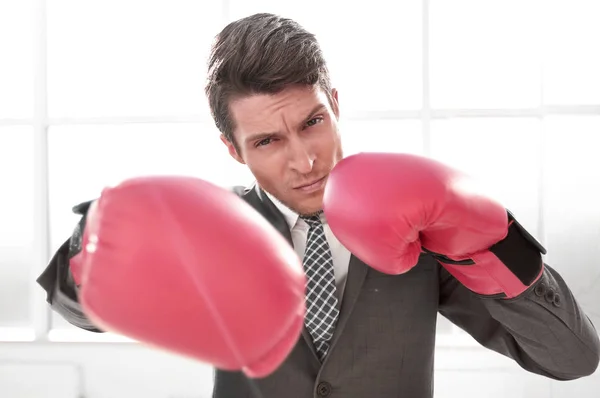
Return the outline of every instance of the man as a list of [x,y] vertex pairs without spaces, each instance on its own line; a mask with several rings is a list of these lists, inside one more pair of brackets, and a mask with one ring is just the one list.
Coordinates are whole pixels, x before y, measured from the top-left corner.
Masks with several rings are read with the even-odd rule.
[[[436,231],[419,230],[423,245],[415,238],[416,257],[393,271],[376,247],[387,227],[396,230],[401,221],[371,218],[384,204],[380,199],[399,194],[382,188],[411,183],[433,185],[420,171],[449,175],[444,167],[412,158],[411,176],[400,177],[392,162],[406,161],[383,156],[343,159],[338,122],[340,111],[337,91],[331,86],[327,67],[316,38],[293,21],[269,14],[257,14],[231,23],[218,35],[210,60],[206,91],[213,116],[229,154],[237,161],[248,166],[256,179],[256,186],[234,191],[268,221],[287,241],[303,261],[307,277],[306,317],[301,338],[294,339],[284,356],[256,379],[240,369],[216,370],[214,398],[400,397],[423,398],[433,396],[433,371],[436,315],[438,311],[486,347],[513,359],[525,370],[557,380],[570,380],[592,374],[598,366],[600,347],[597,333],[558,273],[540,261],[543,249],[511,218],[485,201],[485,208],[496,215],[495,226],[486,226],[466,241],[479,244],[478,250],[494,254],[495,276],[469,274],[479,266],[481,256],[466,256],[468,261],[456,261],[430,238]],[[47,290],[50,305],[74,325],[92,331],[102,331],[81,308],[75,260],[81,249],[90,202],[74,208],[83,217],[74,234],[59,250],[38,282]],[[469,213],[459,217],[460,223],[448,229],[447,223],[456,223],[457,216],[440,226],[450,240],[462,234],[461,223],[466,225],[482,214]],[[362,231],[353,227],[354,218],[366,224],[383,221],[387,226]],[[489,245],[482,245],[479,237],[495,227],[499,231]],[[350,191],[363,213],[347,214]],[[418,204],[404,200],[391,200],[401,213]],[[253,235],[246,225],[240,230],[231,230],[231,240],[243,244],[236,234]],[[502,250],[508,243],[511,256],[503,256]],[[268,235],[257,223],[254,233]],[[218,203],[210,202],[210,210],[218,211]],[[329,224],[335,219],[335,236]],[[414,184],[410,192],[422,192]],[[377,178],[390,173],[392,179]],[[229,276],[220,275],[225,285]]]

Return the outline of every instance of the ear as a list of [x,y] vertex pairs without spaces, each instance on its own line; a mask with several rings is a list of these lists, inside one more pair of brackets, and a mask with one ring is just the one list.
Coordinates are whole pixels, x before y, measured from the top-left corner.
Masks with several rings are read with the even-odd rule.
[[231,157],[232,157],[237,161],[242,164],[245,164],[244,160],[241,157],[238,153],[236,149],[234,144],[230,141],[223,135],[220,136],[221,140],[226,146]]
[[338,94],[338,90],[334,88],[333,87],[331,95],[333,101],[332,108],[333,106],[333,111],[337,119],[339,120],[340,114],[339,105]]

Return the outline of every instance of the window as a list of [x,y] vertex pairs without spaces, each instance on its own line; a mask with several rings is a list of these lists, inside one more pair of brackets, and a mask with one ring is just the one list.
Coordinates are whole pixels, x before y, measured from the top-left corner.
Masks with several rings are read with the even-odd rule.
[[600,26],[597,18],[600,13],[600,3],[593,0],[575,0],[571,1],[561,0],[562,1],[543,2],[544,6],[539,8],[542,15],[543,25],[541,30],[544,34],[544,40],[540,42],[543,49],[543,77],[544,85],[543,89],[544,103],[549,104],[576,105],[594,104],[599,105],[600,101],[600,60],[593,50],[597,44],[597,39],[600,35]]
[[33,116],[33,53],[31,45],[33,38],[32,22],[33,18],[32,0],[21,0],[19,1],[4,1],[0,3],[0,107],[0,121],[8,119],[27,119]]
[[539,106],[541,82],[540,69],[541,68],[539,30],[536,25],[539,9],[537,0],[520,1],[516,0],[499,1],[479,0],[432,0],[430,7],[430,38],[431,104],[434,108],[477,109],[494,109],[533,108]]
[[[331,71],[334,84],[340,89],[340,103],[344,114],[366,111],[379,112],[393,110],[418,109],[421,107],[422,47],[421,37],[422,23],[422,7],[419,1],[395,2],[393,5],[386,0],[373,0],[367,3],[345,6],[339,2],[312,0],[304,1],[300,4],[275,0],[260,0],[256,1],[232,0],[229,3],[230,14],[229,21],[258,12],[272,12],[295,19],[319,39]],[[343,13],[339,14],[342,6]]]
[[533,235],[538,236],[538,227],[540,207],[539,182],[541,171],[541,124],[538,118],[456,118],[444,120],[434,120],[431,125],[431,156],[474,177],[488,194],[506,206]]
[[561,274],[594,324],[600,324],[600,290],[598,286],[600,279],[600,268],[595,260],[600,254],[600,209],[597,205],[600,201],[600,189],[598,148],[600,147],[600,116],[552,116],[544,120],[544,134],[546,153],[544,157],[544,215],[546,242],[549,249],[548,260]]
[[387,151],[410,153],[422,155],[424,151],[420,120],[353,120],[340,123],[340,129],[345,156],[361,152],[389,152]]
[[56,250],[72,232],[78,219],[70,210],[75,204],[97,198],[104,187],[115,185],[127,178],[144,175],[186,175],[199,176],[220,186],[246,185],[251,183],[252,179],[246,168],[231,159],[219,137],[219,133],[213,125],[206,123],[151,123],[147,124],[64,126],[51,127],[49,131],[49,164],[52,250]]
[[[225,187],[252,182],[248,170],[228,157],[208,112],[203,90],[207,57],[212,39],[226,23],[255,12],[273,12],[296,19],[319,38],[339,92],[342,120],[340,126],[346,155],[362,151],[386,151],[414,153],[433,157],[463,170],[488,183],[491,192],[517,215],[522,223],[550,249],[548,258],[574,287],[587,311],[598,316],[598,289],[590,289],[598,273],[589,259],[597,257],[599,215],[597,211],[600,159],[596,154],[600,124],[600,62],[594,51],[600,30],[597,20],[600,4],[593,0],[505,0],[439,0],[394,2],[375,0],[339,10],[341,3],[310,0],[300,3],[265,0],[138,2],[131,0],[108,0],[98,4],[71,0],[0,2],[0,183],[0,328],[33,329],[56,340],[113,339],[77,331],[54,313],[47,323],[47,308],[34,281],[40,268],[39,248],[53,252],[69,236],[79,217],[70,212],[74,204],[97,197],[103,187],[139,174],[196,174]],[[441,317],[439,328],[444,344],[464,344],[466,335]],[[48,208],[38,205],[48,195]]]
[[72,0],[56,0],[47,3],[48,33],[48,110],[51,118],[110,117],[171,117],[191,116],[208,119],[203,91],[205,64],[212,40],[221,26],[220,5],[217,1],[180,0],[169,2],[145,2],[141,8],[139,2],[128,0],[111,0],[95,3]]
[[4,127],[0,126],[0,185],[2,189],[0,196],[0,327],[25,328],[31,325],[32,320],[31,305],[32,295],[31,289],[33,276],[31,270],[35,257],[32,253],[34,236],[33,237],[34,221],[33,213],[34,199],[34,178],[33,174],[34,162],[32,128],[25,126],[16,126]]

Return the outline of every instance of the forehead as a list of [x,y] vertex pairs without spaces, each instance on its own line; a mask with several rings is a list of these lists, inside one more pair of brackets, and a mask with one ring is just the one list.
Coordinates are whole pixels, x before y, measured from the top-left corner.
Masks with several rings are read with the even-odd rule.
[[294,123],[301,122],[318,105],[323,105],[330,111],[329,101],[326,94],[319,87],[303,86],[291,86],[275,94],[255,94],[234,100],[230,105],[230,111],[236,127],[235,135],[243,135],[260,132],[269,128],[275,128],[283,123]]

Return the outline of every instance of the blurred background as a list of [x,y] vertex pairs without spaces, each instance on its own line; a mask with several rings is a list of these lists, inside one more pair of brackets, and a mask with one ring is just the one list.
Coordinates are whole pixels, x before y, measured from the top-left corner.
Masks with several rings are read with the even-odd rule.
[[[193,174],[224,186],[250,184],[253,176],[230,159],[211,120],[203,92],[207,56],[213,37],[230,21],[257,12],[271,12],[294,18],[318,36],[330,65],[335,86],[339,89],[343,139],[347,154],[363,151],[394,151],[424,154],[462,169],[487,182],[494,193],[549,250],[545,260],[561,273],[596,326],[600,325],[600,59],[597,49],[600,36],[600,3],[596,0],[375,0],[365,1],[317,0],[292,1],[250,0],[0,0],[0,396],[4,398],[209,398],[213,371],[205,365],[160,352],[112,334],[99,335],[75,329],[47,308],[44,291],[34,282],[55,250],[70,235],[78,219],[70,210],[77,203],[97,197],[104,186],[141,174]],[[482,348],[463,332],[440,317],[436,363],[436,397],[596,397],[600,386],[600,371],[588,378],[570,382],[556,382],[526,373],[509,360]]]

